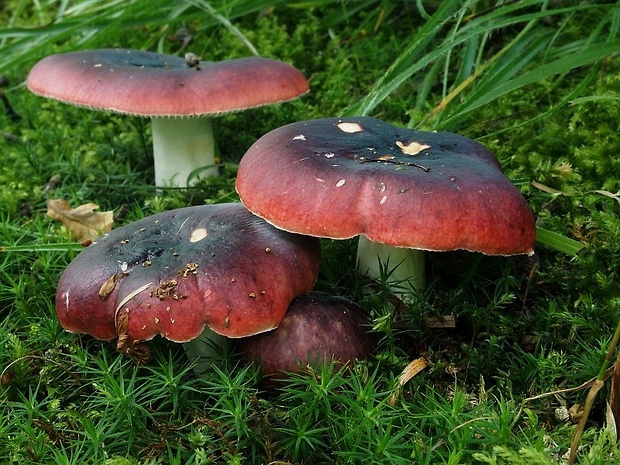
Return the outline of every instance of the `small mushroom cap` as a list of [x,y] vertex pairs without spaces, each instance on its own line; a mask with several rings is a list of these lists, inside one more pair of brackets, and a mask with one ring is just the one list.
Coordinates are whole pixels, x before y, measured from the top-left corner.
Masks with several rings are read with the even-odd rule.
[[315,291],[295,299],[277,329],[254,336],[237,340],[237,346],[246,361],[259,362],[264,384],[269,385],[277,379],[283,378],[286,372],[293,373],[300,373],[306,365],[334,361],[340,366],[368,357],[375,349],[377,342],[376,335],[370,332],[370,324],[365,310],[349,299],[334,296],[321,292]]
[[239,165],[236,187],[242,201],[248,209],[278,227],[291,232],[338,239],[364,235],[372,241],[392,246],[434,251],[444,251],[461,249],[495,255],[532,253],[535,240],[535,225],[533,215],[524,197],[503,173],[494,154],[477,142],[459,135],[443,132],[426,132],[395,127],[375,118],[356,117],[352,118],[328,118],[295,123],[278,128],[261,137],[245,154]]
[[80,106],[134,115],[156,117],[215,115],[291,100],[308,92],[309,88],[307,80],[296,68],[283,62],[266,58],[254,57],[214,62],[200,62],[199,66],[191,67],[184,58],[151,52],[126,49],[102,49],[51,55],[38,62],[30,71],[27,81],[28,88],[36,94]]
[[122,316],[128,326],[123,331],[130,341],[147,341],[158,335],[177,342],[186,342],[199,336],[207,324],[215,332],[230,337],[242,337],[270,330],[277,327],[294,297],[311,291],[318,273],[320,249],[317,239],[284,232],[273,227],[251,213],[240,204],[222,204],[183,208],[154,215],[116,229],[100,237],[77,256],[69,265],[59,280],[56,296],[56,311],[61,324],[68,331],[86,333],[100,339],[111,339],[120,334],[118,327]]

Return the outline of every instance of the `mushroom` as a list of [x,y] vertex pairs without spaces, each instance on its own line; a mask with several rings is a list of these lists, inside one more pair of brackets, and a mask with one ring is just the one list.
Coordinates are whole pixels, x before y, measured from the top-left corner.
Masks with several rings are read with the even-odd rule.
[[391,272],[388,282],[392,284],[408,282],[416,289],[425,288],[424,251],[447,251],[460,249],[494,255],[532,254],[535,240],[535,225],[533,215],[523,196],[504,174],[495,155],[481,144],[460,135],[444,132],[426,132],[395,127],[370,116],[346,118],[327,118],[294,123],[278,128],[261,137],[246,153],[240,162],[236,184],[241,200],[249,210],[282,230],[324,238],[345,239],[360,235],[358,250],[358,269],[372,277],[379,277],[381,267]]
[[276,60],[254,57],[215,62],[200,61],[193,53],[186,58],[150,52],[127,49],[103,49],[51,55],[38,62],[29,73],[26,86],[35,94],[83,107],[151,118],[156,186],[169,184],[184,187],[191,173],[206,166],[211,167],[204,175],[215,174],[215,146],[210,117],[269,104],[291,100],[310,91],[304,76],[293,66]]
[[[142,343],[160,335],[172,341],[185,343],[197,339],[206,328],[229,338],[244,337],[275,329],[283,318],[293,298],[311,290],[318,274],[320,249],[316,238],[292,234],[274,228],[237,203],[187,207],[153,215],[116,229],[98,238],[72,261],[61,276],[57,288],[55,306],[60,323],[67,331],[88,334],[104,341],[118,337],[118,349],[140,360],[145,347]],[[207,351],[207,346],[196,349]]]
[[377,340],[374,334],[370,332],[370,324],[364,309],[349,299],[330,295],[323,292],[314,291],[309,294],[297,297],[293,302],[277,329],[254,336],[237,340],[237,347],[244,361],[258,363],[262,379],[260,383],[266,387],[276,387],[279,380],[285,377],[287,373],[301,373],[309,366],[334,362],[334,369],[368,357],[376,347]]

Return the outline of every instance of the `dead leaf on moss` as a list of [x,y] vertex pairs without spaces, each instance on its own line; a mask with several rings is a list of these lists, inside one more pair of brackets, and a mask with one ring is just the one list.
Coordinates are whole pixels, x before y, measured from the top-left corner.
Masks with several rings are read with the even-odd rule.
[[113,220],[113,212],[94,212],[99,208],[96,204],[90,203],[81,205],[76,208],[72,208],[65,199],[49,199],[47,205],[47,216],[62,223],[72,236],[82,243],[86,243],[106,232],[111,231]]
[[407,365],[403,370],[399,376],[398,381],[392,392],[392,393],[388,399],[388,404],[392,406],[396,405],[400,396],[403,387],[406,383],[423,370],[428,366],[428,362],[425,358],[421,357],[414,360]]

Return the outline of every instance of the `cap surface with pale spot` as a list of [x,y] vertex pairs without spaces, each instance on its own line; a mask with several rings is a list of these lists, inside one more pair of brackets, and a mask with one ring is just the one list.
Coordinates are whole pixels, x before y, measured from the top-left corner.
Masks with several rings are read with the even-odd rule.
[[158,335],[177,342],[186,342],[199,336],[206,325],[216,332],[229,337],[242,337],[273,329],[278,325],[294,297],[311,291],[318,273],[320,249],[317,239],[288,233],[274,228],[237,203],[182,208],[154,215],[116,229],[100,237],[77,256],[64,271],[57,286],[56,311],[62,326],[72,332],[86,333],[100,339],[111,339],[119,335],[118,324],[122,316],[126,321],[126,334],[131,341],[147,341]]
[[318,119],[290,124],[274,130],[260,138],[245,154],[239,165],[236,187],[242,201],[248,209],[278,227],[291,232],[338,239],[364,235],[372,241],[392,246],[438,251],[461,249],[495,255],[532,253],[535,240],[535,225],[533,215],[524,197],[504,174],[495,155],[478,142],[453,133],[420,131],[400,128],[371,117]]

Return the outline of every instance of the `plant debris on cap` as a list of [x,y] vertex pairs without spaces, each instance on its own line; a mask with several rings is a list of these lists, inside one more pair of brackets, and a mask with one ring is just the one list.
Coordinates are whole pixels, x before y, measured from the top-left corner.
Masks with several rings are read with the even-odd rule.
[[38,62],[30,71],[27,81],[28,88],[36,94],[80,106],[142,116],[174,117],[222,114],[293,99],[309,91],[308,82],[296,68],[284,62],[260,57],[251,57],[217,62],[201,61],[198,67],[192,66],[185,58],[145,51],[126,49],[101,49],[51,55]]
[[368,357],[375,349],[377,342],[376,335],[370,332],[370,322],[363,308],[347,298],[334,296],[321,292],[315,291],[295,299],[277,329],[254,336],[237,340],[237,346],[245,360],[259,363],[264,386],[275,385],[274,381],[285,377],[287,373],[299,373],[304,371],[307,365],[334,361],[336,368]]
[[320,119],[290,124],[274,130],[260,138],[247,152],[240,162],[236,187],[242,201],[248,209],[278,227],[288,231],[322,237],[343,239],[362,234],[375,243],[432,251],[444,251],[461,249],[495,255],[532,254],[535,240],[535,225],[533,215],[524,197],[504,174],[494,154],[477,142],[456,134],[441,132],[426,132],[395,127],[375,118],[355,117]]
[[244,337],[273,329],[280,323],[292,299],[311,290],[318,274],[320,249],[317,239],[289,233],[276,229],[251,213],[240,204],[220,204],[184,208],[153,215],[117,229],[100,237],[74,259],[61,276],[56,292],[56,311],[61,324],[68,331],[86,333],[100,339],[119,338],[119,350],[130,352],[133,346],[159,335],[176,342],[187,342],[199,336],[206,325],[217,333],[229,337]]

